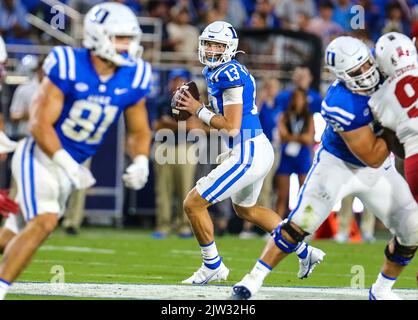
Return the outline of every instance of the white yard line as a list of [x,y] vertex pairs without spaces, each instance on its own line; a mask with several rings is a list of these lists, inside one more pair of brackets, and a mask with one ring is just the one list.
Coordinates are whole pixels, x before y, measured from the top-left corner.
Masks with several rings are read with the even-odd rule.
[[[229,300],[231,292],[231,287],[227,286],[218,286],[214,285],[204,286],[168,285],[122,284],[67,283],[63,284],[39,283],[22,283],[14,283],[9,294],[26,295],[59,296],[91,298],[112,298],[166,300],[166,299],[193,300]],[[262,300],[345,300],[347,299],[354,300],[360,299],[364,300],[368,298],[368,289],[336,288],[285,287],[264,287],[259,292],[255,299]],[[418,300],[418,290],[412,289],[398,289],[394,291],[400,295],[403,299],[414,300]]]
[[89,253],[110,254],[115,254],[116,251],[111,249],[92,248],[88,247],[68,246],[60,246],[48,245],[44,245],[38,250],[43,251],[57,251],[70,252],[85,253]]
[[[75,260],[59,260],[39,259],[35,259],[34,262],[39,263],[45,264],[49,263],[62,265],[63,266],[75,264],[79,265],[108,266],[117,266],[121,264],[102,262],[74,261]],[[186,271],[193,271],[198,267],[194,266],[172,266],[148,264],[130,264],[130,268],[151,268],[155,270],[159,269],[163,269]],[[331,273],[315,272],[315,277],[321,277],[329,279],[331,277],[339,277],[352,278],[354,274],[350,273]],[[296,276],[296,271],[284,271],[279,269],[273,272],[277,273]],[[249,270],[245,268],[231,268],[235,272],[239,272],[243,273]],[[402,276],[402,279],[405,280],[416,281],[415,277],[406,276]],[[376,274],[366,274],[364,278],[376,278]],[[118,276],[124,276],[128,278],[132,277],[135,278],[135,275],[123,274],[125,275],[115,275]],[[348,266],[344,264],[340,265],[344,267]],[[156,279],[160,279],[163,277],[156,277]],[[176,280],[175,278],[172,279]]]

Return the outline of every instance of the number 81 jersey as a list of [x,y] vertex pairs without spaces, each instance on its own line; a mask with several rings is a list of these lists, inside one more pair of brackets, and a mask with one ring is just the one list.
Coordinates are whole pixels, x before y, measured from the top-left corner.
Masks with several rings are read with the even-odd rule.
[[108,79],[100,78],[93,66],[89,50],[83,48],[59,47],[54,48],[45,60],[43,67],[45,74],[64,94],[64,105],[60,116],[54,126],[63,148],[79,163],[83,162],[94,154],[104,138],[110,126],[117,121],[120,115],[127,107],[132,106],[142,99],[150,92],[152,71],[150,64],[140,59],[131,66],[122,66],[116,69],[115,73]]
[[[418,117],[418,71],[415,67],[408,70],[401,70],[395,75],[387,79],[371,97],[368,102],[376,119],[384,126],[396,132],[397,126],[401,123],[409,119]],[[407,137],[405,141],[400,142],[404,144],[406,156],[418,153],[418,135]]]

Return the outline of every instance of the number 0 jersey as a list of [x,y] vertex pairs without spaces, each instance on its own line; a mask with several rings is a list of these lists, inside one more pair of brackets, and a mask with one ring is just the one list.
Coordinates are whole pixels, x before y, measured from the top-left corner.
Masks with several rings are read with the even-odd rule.
[[242,96],[243,111],[242,122],[240,132],[240,139],[229,142],[229,146],[231,147],[240,141],[245,141],[254,137],[263,132],[260,122],[257,107],[255,102],[256,92],[256,85],[253,77],[246,68],[236,60],[233,60],[229,62],[212,69],[205,67],[202,72],[206,79],[208,90],[208,97],[210,105],[215,113],[223,115],[224,113],[224,94],[225,90],[238,87],[243,87]]
[[149,63],[139,59],[135,65],[118,67],[111,77],[102,81],[93,66],[89,50],[84,48],[75,48],[59,46],[54,48],[45,60],[43,67],[46,76],[64,93],[64,105],[60,116],[54,126],[63,147],[77,162],[81,163],[94,154],[104,138],[110,126],[117,121],[121,113],[127,108],[134,105],[150,92],[152,71]]
[[[370,98],[369,104],[376,118],[383,126],[395,131],[400,123],[407,121],[412,118],[418,117],[418,70],[417,68],[400,72],[394,76],[388,78]],[[404,144],[406,158],[418,152],[418,135],[405,137],[404,141],[400,142]]]

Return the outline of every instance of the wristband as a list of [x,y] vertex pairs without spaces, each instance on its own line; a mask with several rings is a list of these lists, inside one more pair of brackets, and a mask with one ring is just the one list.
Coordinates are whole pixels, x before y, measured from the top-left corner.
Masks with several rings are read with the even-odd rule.
[[148,157],[142,154],[139,154],[141,155],[137,155],[133,160],[133,163],[138,164],[145,164],[143,165],[148,166],[149,161]]
[[200,119],[208,125],[210,126],[210,122],[211,120],[216,114],[205,107],[201,106],[199,110],[198,108],[197,115],[199,119]]

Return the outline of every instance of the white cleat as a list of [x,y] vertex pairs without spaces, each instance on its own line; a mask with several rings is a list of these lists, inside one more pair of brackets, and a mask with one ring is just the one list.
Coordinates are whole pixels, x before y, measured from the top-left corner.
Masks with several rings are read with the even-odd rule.
[[219,267],[215,269],[211,269],[207,267],[202,263],[202,265],[192,276],[187,279],[182,281],[182,283],[187,284],[193,284],[204,285],[210,282],[217,281],[227,280],[227,278],[229,274],[229,269],[221,262],[220,266]]
[[317,248],[310,246],[308,246],[308,253],[306,258],[304,259],[299,259],[299,267],[298,278],[303,279],[303,278],[307,278],[312,272],[316,266],[322,262],[324,257],[326,254],[321,250]]
[[386,289],[377,287],[374,283],[371,288],[369,290],[369,300],[402,300],[401,298],[390,289]]
[[246,274],[242,280],[233,286],[233,288],[232,299],[237,300],[247,300],[254,296],[259,290],[261,287],[263,283],[262,281],[255,277],[251,274]]

